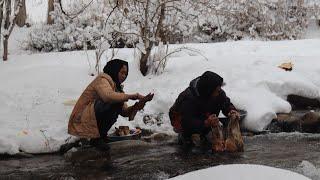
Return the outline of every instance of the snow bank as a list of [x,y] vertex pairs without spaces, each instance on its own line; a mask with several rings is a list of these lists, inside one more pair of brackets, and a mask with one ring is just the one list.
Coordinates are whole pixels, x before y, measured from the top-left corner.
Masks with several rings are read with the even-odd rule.
[[302,161],[300,165],[298,167],[298,171],[302,174],[314,180],[319,180],[320,178],[320,169],[316,167],[311,163],[307,161]]
[[[121,125],[138,126],[160,132],[174,134],[167,115],[170,107],[180,92],[184,90],[192,79],[200,75],[207,70],[215,71],[223,76],[227,84],[224,89],[237,108],[246,110],[248,115],[243,124],[246,128],[256,131],[262,131],[279,112],[291,112],[291,107],[285,99],[288,94],[295,94],[313,98],[319,98],[320,76],[319,50],[320,40],[302,40],[298,41],[264,42],[254,41],[231,42],[211,44],[185,44],[184,46],[200,49],[203,55],[207,57],[207,60],[197,54],[182,52],[171,57],[163,74],[144,77],[138,72],[138,65],[134,58],[134,53],[132,49],[121,49],[117,51],[116,58],[122,58],[129,62],[129,76],[125,83],[125,91],[129,93],[138,92],[142,93],[155,92],[154,101],[148,103],[144,111],[137,114],[136,120],[131,122],[121,117],[115,126]],[[20,150],[33,153],[39,153],[55,151],[68,139],[67,128],[68,119],[72,109],[71,105],[66,107],[63,102],[78,98],[84,89],[93,79],[89,74],[93,72],[88,63],[94,68],[94,51],[88,51],[89,61],[84,51],[70,52],[22,55],[12,53],[8,62],[0,62],[0,102],[0,120],[1,124],[0,131],[0,153],[16,153]],[[290,72],[279,69],[277,65],[290,60],[294,65],[294,70]],[[145,114],[150,114],[161,122],[145,125],[142,119]],[[173,48],[180,46],[176,44]]]
[[233,179],[242,180],[247,180],[251,179],[262,180],[281,180],[285,179],[296,180],[311,180],[304,176],[297,173],[282,169],[265,166],[260,165],[238,164],[234,164],[232,165],[222,165],[209,168],[188,173],[171,179],[174,180],[191,180],[195,179],[208,180],[214,179],[225,180],[235,180]]

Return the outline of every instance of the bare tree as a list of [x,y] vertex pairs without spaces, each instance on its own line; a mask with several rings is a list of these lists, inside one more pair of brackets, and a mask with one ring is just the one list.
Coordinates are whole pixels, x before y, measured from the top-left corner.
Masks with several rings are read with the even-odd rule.
[[[4,4],[4,0],[1,0],[0,3],[0,35],[1,33],[2,27],[3,15],[4,15],[3,12],[4,14],[3,10]],[[1,35],[0,37],[0,42],[1,40]]]
[[53,19],[50,14],[53,10],[54,12],[54,0],[48,0],[48,4],[47,19],[47,24],[53,24],[54,23]]
[[16,23],[16,19],[19,12],[20,8],[22,5],[22,0],[17,0],[15,1],[17,5],[14,9],[14,12],[12,16],[11,1],[12,0],[4,0],[4,10],[5,8],[4,15],[4,21],[3,44],[4,51],[3,52],[3,61],[6,61],[8,58],[8,44],[9,38],[11,34]]
[[[19,27],[23,27],[26,23],[27,16],[26,11],[26,5],[25,0],[23,0],[21,1],[22,5],[20,8],[19,12],[17,16],[16,23]],[[17,5],[18,4],[15,4],[15,8]]]
[[[124,16],[132,23],[137,27],[138,31],[136,32],[122,32],[122,30],[117,31],[117,33],[124,34],[132,34],[137,36],[142,40],[142,44],[143,48],[139,48],[141,52],[140,61],[140,70],[143,75],[147,74],[149,69],[148,65],[148,61],[153,47],[158,44],[164,40],[163,29],[164,31],[164,20],[166,16],[170,12],[168,9],[169,6],[175,6],[172,4],[178,0],[166,0],[162,1],[146,0],[144,1],[134,0],[123,1],[124,4],[121,7]],[[118,28],[121,29],[121,27]]]

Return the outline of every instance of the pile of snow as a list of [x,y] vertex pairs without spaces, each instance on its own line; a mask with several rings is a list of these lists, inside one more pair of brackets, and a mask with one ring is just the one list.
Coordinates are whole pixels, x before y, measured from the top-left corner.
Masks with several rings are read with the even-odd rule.
[[[285,99],[288,94],[295,94],[312,98],[320,98],[320,65],[319,61],[320,55],[320,40],[303,40],[299,41],[289,41],[269,42],[251,41],[231,42],[211,44],[185,44],[184,46],[199,49],[208,60],[197,54],[181,52],[171,57],[164,72],[159,75],[150,75],[143,77],[138,70],[138,63],[134,59],[134,49],[118,49],[115,58],[120,58],[129,61],[129,76],[124,84],[126,93],[139,92],[145,94],[151,92],[155,93],[154,100],[147,104],[144,111],[137,114],[135,121],[130,122],[125,118],[120,118],[114,126],[125,125],[132,127],[138,126],[158,132],[173,133],[168,116],[168,111],[180,92],[184,90],[192,79],[200,75],[207,70],[216,72],[222,76],[226,82],[225,91],[237,108],[246,110],[248,114],[243,125],[250,130],[259,131],[263,130],[279,112],[291,112],[291,106]],[[88,75],[93,72],[88,63],[93,67],[95,59],[94,51],[88,51],[89,62],[85,52],[81,51],[71,52],[36,54],[31,54],[11,53],[8,62],[0,62],[0,102],[0,153],[16,154],[20,150],[32,153],[39,153],[56,151],[70,137],[67,133],[67,124],[72,107],[62,104],[68,100],[77,99],[85,88],[95,78]],[[150,114],[155,117],[162,122],[147,125],[142,121],[144,114]],[[294,65],[293,71],[287,72],[277,67],[280,63],[291,61]],[[180,45],[176,45],[171,48],[181,47]]]
[[281,180],[285,179],[296,180],[311,180],[304,176],[297,173],[282,169],[265,166],[260,165],[238,164],[234,164],[232,165],[222,165],[209,168],[188,173],[171,179],[174,180],[192,180],[196,179],[207,180],[215,179],[224,180],[235,180],[233,179],[242,180]]
[[315,180],[319,180],[320,178],[320,169],[316,167],[311,163],[307,161],[302,161],[298,168],[299,172],[304,175],[310,178]]

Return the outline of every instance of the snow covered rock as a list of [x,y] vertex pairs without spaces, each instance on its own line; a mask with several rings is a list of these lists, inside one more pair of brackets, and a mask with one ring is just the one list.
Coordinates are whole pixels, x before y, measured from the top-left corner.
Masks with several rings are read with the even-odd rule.
[[277,115],[277,119],[275,119],[269,126],[268,124],[268,129],[272,132],[294,132],[294,131],[310,133],[319,133],[320,131],[320,112],[308,111],[294,111],[288,114],[284,114],[282,113]]
[[222,180],[236,180],[234,179],[241,180],[281,180],[285,179],[296,180],[311,180],[304,176],[297,173],[286,170],[265,166],[260,165],[240,164],[233,164],[231,165],[222,165],[209,168],[192,172],[179,176],[171,179],[174,180],[192,180],[196,179],[207,180],[217,179]]

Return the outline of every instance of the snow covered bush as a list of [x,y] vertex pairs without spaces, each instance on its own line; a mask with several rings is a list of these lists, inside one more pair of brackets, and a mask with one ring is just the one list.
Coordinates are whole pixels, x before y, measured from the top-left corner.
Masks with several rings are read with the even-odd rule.
[[[85,45],[86,42],[89,49],[93,47],[93,40],[99,39],[104,35],[101,31],[101,23],[99,28],[99,26],[88,19],[84,19],[81,15],[72,19],[63,14],[59,2],[54,4],[55,7],[53,12],[50,13],[55,22],[51,25],[41,25],[33,30],[29,35],[27,42],[27,49],[34,49],[40,51],[58,51],[77,50],[82,49]],[[99,19],[99,16],[93,16],[91,17]],[[78,7],[74,7],[75,10]]]
[[[71,17],[62,12],[59,3],[55,3],[55,10],[51,13],[55,23],[51,25],[42,25],[36,28],[31,32],[27,41],[27,48],[42,51],[62,51],[83,49],[84,45],[89,49],[95,49],[94,42],[102,38],[107,39],[111,47],[134,47],[141,38],[146,50],[160,42],[167,43],[204,42],[225,41],[230,39],[235,40],[239,40],[247,37],[271,40],[292,39],[298,39],[303,32],[311,15],[315,17],[316,11],[313,6],[301,0],[262,0],[258,1],[254,0],[243,0],[239,1],[229,0],[172,0],[160,1],[152,0],[144,1],[130,0],[126,1],[114,0],[100,0],[94,1],[88,5],[88,0],[83,0],[79,1],[70,1],[67,10]],[[306,13],[312,11],[312,13]]]
[[100,44],[95,42],[102,38],[107,39],[112,46],[125,46],[120,43],[129,43],[127,37],[119,36],[121,35],[110,31],[111,30],[110,25],[107,21],[111,17],[113,8],[111,2],[103,0],[99,0],[88,3],[86,0],[76,1],[68,3],[67,14],[63,13],[59,3],[54,4],[55,8],[51,15],[54,21],[53,25],[41,25],[33,29],[28,38],[26,44],[26,48],[29,49],[41,51],[57,51],[80,50],[85,47],[88,49],[96,49],[95,44]]
[[[304,29],[307,27],[307,22],[308,18],[307,13],[307,8],[303,0],[279,0],[275,1],[271,0],[243,0],[239,1],[229,0],[213,0],[211,1],[202,1],[201,6],[198,7],[202,13],[199,19],[199,31],[210,36],[212,41],[224,41],[228,39],[238,40],[246,37],[267,39],[270,40],[293,39],[299,38]],[[212,16],[208,16],[209,13]]]
[[147,65],[150,58],[150,54],[152,47],[161,43],[165,44],[195,42],[211,42],[231,40],[238,40],[246,38],[269,40],[298,39],[304,31],[311,16],[318,18],[318,12],[315,6],[302,0],[241,0],[237,1],[233,0],[166,0],[162,1],[152,0],[143,1],[131,0],[126,1],[122,0],[98,0],[94,1],[84,0],[74,1],[69,2],[67,10],[68,15],[64,14],[61,10],[59,3],[55,3],[55,10],[51,13],[55,23],[51,25],[41,25],[33,29],[28,38],[26,45],[27,49],[31,49],[39,51],[62,51],[88,49],[96,49],[94,42],[102,38],[107,40],[111,47],[133,47],[140,46],[141,53],[140,57],[141,63],[144,67],[141,67],[143,74],[147,73]]
[[130,0],[121,2],[121,8],[118,9],[122,12],[122,18],[116,18],[114,24],[118,24],[118,26],[112,26],[115,32],[122,34],[129,34],[135,36],[140,41],[135,45],[139,50],[140,71],[145,75],[155,67],[149,67],[155,63],[150,63],[150,61],[154,61],[151,52],[155,46],[172,42],[181,42],[184,36],[189,35],[195,27],[189,12],[186,8],[188,4],[188,0],[162,0],[164,1],[152,0],[141,1],[133,0]]

